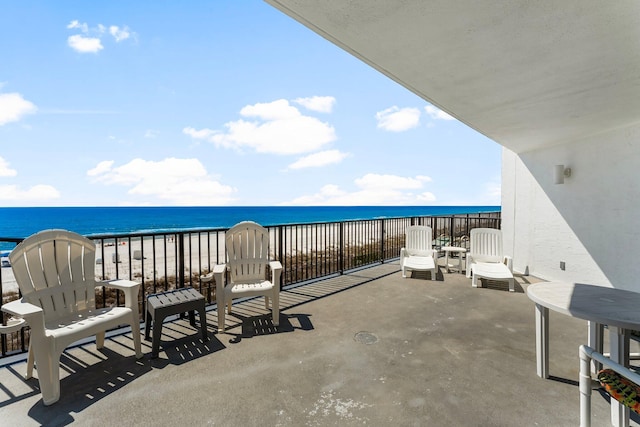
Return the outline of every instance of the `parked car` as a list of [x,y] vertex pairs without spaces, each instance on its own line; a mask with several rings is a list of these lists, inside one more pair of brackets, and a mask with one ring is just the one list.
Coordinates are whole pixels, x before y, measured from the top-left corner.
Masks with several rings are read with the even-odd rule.
[[5,250],[7,251],[0,251],[0,263],[1,267],[9,267],[11,266],[10,261],[8,257],[11,251]]

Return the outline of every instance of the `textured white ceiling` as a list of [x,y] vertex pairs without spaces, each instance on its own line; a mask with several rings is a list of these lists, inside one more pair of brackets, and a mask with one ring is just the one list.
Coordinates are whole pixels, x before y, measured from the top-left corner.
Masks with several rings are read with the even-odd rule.
[[615,128],[627,126],[640,121],[640,0],[566,0],[560,1],[486,0],[265,0],[277,8],[471,127],[517,153],[571,141]]

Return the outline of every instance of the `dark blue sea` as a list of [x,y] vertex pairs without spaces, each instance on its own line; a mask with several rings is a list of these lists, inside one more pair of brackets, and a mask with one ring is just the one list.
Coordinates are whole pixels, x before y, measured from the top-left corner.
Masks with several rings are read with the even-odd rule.
[[191,229],[216,228],[227,228],[242,220],[252,220],[263,225],[294,224],[322,222],[332,222],[346,220],[459,214],[500,211],[500,206],[325,206],[321,207],[48,207],[26,208],[0,208],[0,238],[23,238],[43,229],[60,228],[74,231],[83,235],[160,232]]

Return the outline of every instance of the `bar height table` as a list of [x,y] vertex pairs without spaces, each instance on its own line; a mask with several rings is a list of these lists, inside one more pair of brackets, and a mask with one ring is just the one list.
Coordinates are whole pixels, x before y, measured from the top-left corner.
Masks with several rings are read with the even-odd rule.
[[[530,285],[527,289],[527,295],[535,303],[537,375],[543,378],[549,378],[549,309],[569,316],[587,320],[589,324],[589,340],[602,340],[602,325],[608,325],[610,333],[610,359],[628,367],[629,341],[629,330],[640,330],[640,293],[608,287],[576,283],[556,282],[545,282]],[[611,423],[616,426],[628,426],[629,409],[611,398]],[[598,345],[587,343],[597,349]]]

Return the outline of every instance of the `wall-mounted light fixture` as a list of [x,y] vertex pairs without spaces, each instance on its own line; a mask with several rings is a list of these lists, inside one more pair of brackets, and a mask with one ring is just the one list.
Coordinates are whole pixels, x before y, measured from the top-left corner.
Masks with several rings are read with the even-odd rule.
[[554,183],[557,184],[564,184],[564,180],[565,178],[569,178],[571,175],[571,168],[567,167],[566,169],[564,165],[555,165],[554,168]]

